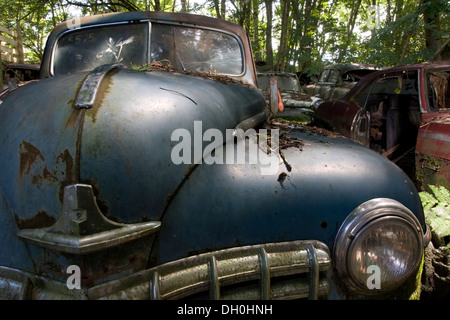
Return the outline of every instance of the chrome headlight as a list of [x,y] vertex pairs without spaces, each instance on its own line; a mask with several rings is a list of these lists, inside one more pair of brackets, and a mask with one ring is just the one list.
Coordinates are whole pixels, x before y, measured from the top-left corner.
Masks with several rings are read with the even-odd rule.
[[342,225],[337,236],[334,249],[334,262],[340,281],[346,284],[348,288],[356,293],[370,295],[389,291],[401,285],[415,272],[420,264],[424,250],[423,241],[423,232],[419,222],[409,209],[393,199],[378,198],[368,201],[357,207],[347,218]]

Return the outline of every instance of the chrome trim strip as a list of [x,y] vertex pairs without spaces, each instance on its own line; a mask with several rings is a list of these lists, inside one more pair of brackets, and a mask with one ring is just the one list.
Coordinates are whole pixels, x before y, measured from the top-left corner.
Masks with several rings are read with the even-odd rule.
[[150,294],[150,300],[158,300],[161,298],[160,294],[160,290],[159,286],[160,278],[159,274],[156,270],[153,274],[150,289],[151,287]]
[[236,124],[235,130],[241,129],[244,131],[246,131],[251,128],[255,128],[256,126],[257,125],[261,123],[267,119],[267,115],[266,110],[264,110],[244,120],[237,125]]
[[210,284],[210,298],[214,300],[219,300],[220,298],[220,290],[219,277],[217,267],[217,261],[215,256],[211,256],[209,260],[209,264]]
[[264,248],[260,248],[259,256],[261,272],[261,285],[260,283],[261,291],[261,298],[264,300],[268,300],[271,298],[270,295],[270,268],[269,266],[267,253]]
[[110,64],[106,65],[103,65],[96,68],[89,73],[83,82],[79,91],[78,91],[74,105],[75,109],[80,109],[82,108],[89,109],[93,107],[99,88],[103,80],[108,73],[114,69],[119,68],[123,65],[120,64]]
[[310,300],[316,300],[318,299],[319,289],[319,267],[318,263],[316,250],[312,244],[309,244],[307,248],[309,264],[310,271],[309,269],[310,277],[310,291],[309,296]]

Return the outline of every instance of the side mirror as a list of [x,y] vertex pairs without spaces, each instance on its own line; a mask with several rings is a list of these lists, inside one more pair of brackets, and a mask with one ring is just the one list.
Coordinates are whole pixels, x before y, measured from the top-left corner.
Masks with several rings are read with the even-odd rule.
[[269,80],[269,107],[272,114],[276,114],[278,111],[283,112],[284,110],[284,106],[282,100],[281,95],[278,88],[278,79],[275,77],[271,77]]

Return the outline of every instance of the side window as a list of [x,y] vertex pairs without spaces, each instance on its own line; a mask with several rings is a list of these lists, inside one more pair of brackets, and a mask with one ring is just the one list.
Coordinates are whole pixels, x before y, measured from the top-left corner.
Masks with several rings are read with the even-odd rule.
[[400,71],[395,73],[385,74],[379,77],[373,85],[365,105],[366,109],[371,112],[383,102],[389,106],[393,104],[397,105],[399,103],[403,106],[418,108],[419,104],[418,83],[418,75],[417,71]]
[[340,74],[338,70],[333,69],[331,70],[329,75],[328,80],[327,82],[333,84],[337,84],[339,79]]
[[384,73],[379,75],[365,95],[367,98],[362,106],[370,113],[370,144],[372,149],[395,157],[412,148],[416,144],[417,133],[421,120],[420,106],[418,88],[418,72],[415,70],[402,70],[394,72]]
[[427,73],[427,90],[428,104],[432,111],[433,110],[441,109],[450,107],[450,87],[449,85],[450,71],[436,71]]
[[371,91],[376,79],[374,80],[373,80],[365,86],[362,90],[357,93],[352,97],[351,96],[350,102],[355,103],[359,106],[362,107],[364,107],[366,103],[369,92]]
[[288,91],[299,92],[300,90],[300,86],[296,78],[287,76],[279,76],[278,79],[278,86],[281,91]]
[[321,83],[327,82],[328,74],[329,76],[330,69],[327,69],[323,71],[318,82]]

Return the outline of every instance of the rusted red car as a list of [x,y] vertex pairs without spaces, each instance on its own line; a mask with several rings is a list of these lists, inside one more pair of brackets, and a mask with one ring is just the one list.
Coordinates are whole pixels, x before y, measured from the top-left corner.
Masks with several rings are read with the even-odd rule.
[[449,80],[450,76],[450,61],[435,63],[427,63],[395,67],[375,72],[365,77],[343,98],[339,100],[327,101],[319,106],[315,115],[315,120],[317,125],[326,127],[353,139],[382,154],[396,163],[415,179],[418,186],[422,188],[429,184],[437,184],[449,187],[450,173],[450,92]]

